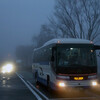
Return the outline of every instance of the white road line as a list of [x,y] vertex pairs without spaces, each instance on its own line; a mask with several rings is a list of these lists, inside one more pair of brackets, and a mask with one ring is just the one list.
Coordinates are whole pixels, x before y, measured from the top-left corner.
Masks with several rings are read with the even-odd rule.
[[61,98],[49,99],[52,100],[83,100],[92,99],[90,100],[97,98],[95,97],[79,97],[77,98]]
[[21,75],[20,73],[20,77],[25,78]]
[[[20,78],[29,89],[35,95],[38,100],[42,100],[42,98],[40,98],[40,96],[36,93],[37,91],[42,97],[45,98],[46,100],[80,100],[81,99],[81,100],[87,100],[87,99],[91,99],[92,100],[92,99],[95,99],[96,97],[100,97],[99,95],[97,95],[88,91],[88,92],[86,93],[94,95],[95,97],[78,97],[78,98],[52,98],[52,99],[50,99],[41,92],[34,86],[29,81],[27,81],[29,83],[29,85],[23,80],[24,77],[21,75],[17,73],[16,73],[18,77]],[[30,87],[30,86],[32,86]],[[31,87],[33,87],[31,88]],[[32,88],[34,88],[32,89]],[[33,89],[35,89],[33,90]],[[36,90],[34,91],[34,90]],[[35,91],[36,91],[36,92]]]
[[33,89],[39,93],[41,95],[47,100],[51,100],[41,92],[28,81],[27,81],[33,88]]
[[21,77],[18,73],[16,73],[17,75],[23,82],[29,89],[32,93],[37,99],[38,100],[42,100],[42,98],[30,87]]

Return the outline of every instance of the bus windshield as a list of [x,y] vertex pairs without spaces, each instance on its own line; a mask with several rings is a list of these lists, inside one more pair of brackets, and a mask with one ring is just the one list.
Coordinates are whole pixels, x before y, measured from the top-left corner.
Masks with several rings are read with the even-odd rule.
[[82,67],[80,66],[89,67],[93,67],[97,66],[96,63],[97,65],[96,58],[96,53],[93,49],[93,46],[91,45],[82,45],[84,44],[79,45],[75,44],[77,45],[69,45],[65,44],[67,45],[62,45],[57,47],[57,66],[60,67]]

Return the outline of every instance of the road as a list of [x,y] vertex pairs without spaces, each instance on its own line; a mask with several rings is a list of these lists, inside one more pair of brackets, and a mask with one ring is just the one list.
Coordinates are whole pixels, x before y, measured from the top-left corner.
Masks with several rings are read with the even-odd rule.
[[[100,91],[98,91],[99,89],[96,91],[93,89],[89,90],[91,89],[84,89],[86,90],[80,89],[71,89],[70,91],[62,92],[64,93],[58,92],[59,93],[52,91],[48,91],[46,87],[40,84],[37,88],[39,91],[49,99],[54,100],[100,100]],[[19,72],[19,74],[21,74],[24,78],[24,79],[29,81],[27,82],[29,82],[34,86],[35,86],[34,79],[33,81],[32,73],[27,71],[22,71],[24,72]]]
[[34,96],[29,90],[23,83],[15,73],[14,76],[10,79],[1,79],[0,82],[0,100],[36,100],[35,96]]
[[0,99],[3,100],[100,100],[100,91],[91,90],[87,89],[86,90],[80,89],[70,89],[70,91],[60,92],[48,91],[46,87],[41,84],[37,87],[35,85],[34,80],[33,80],[31,71],[18,71],[18,72],[14,74],[14,76],[10,79],[1,79],[0,82]]

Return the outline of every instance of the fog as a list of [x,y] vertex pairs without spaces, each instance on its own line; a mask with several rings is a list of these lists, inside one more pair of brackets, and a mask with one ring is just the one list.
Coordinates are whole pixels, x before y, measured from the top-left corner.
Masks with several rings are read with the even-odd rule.
[[48,16],[50,16],[52,14],[54,6],[54,0],[22,0],[0,0],[0,53],[1,59],[8,56],[8,53],[10,56],[14,55],[15,49],[18,45],[28,45],[32,43],[32,36],[33,36],[39,33],[41,24],[46,23],[48,20]]
[[[17,46],[22,45],[30,45],[34,42],[32,42],[32,37],[37,35],[38,33],[39,35],[41,25],[47,23],[48,23],[48,17],[49,17],[53,14],[54,10],[55,0],[22,0],[0,0],[0,59],[11,58],[15,57],[15,50]],[[66,31],[69,31],[64,28],[65,29],[64,32],[67,33]],[[58,16],[60,14],[59,12]],[[99,64],[99,59],[98,62]],[[99,42],[98,44],[100,44]],[[49,34],[48,35],[49,37]]]

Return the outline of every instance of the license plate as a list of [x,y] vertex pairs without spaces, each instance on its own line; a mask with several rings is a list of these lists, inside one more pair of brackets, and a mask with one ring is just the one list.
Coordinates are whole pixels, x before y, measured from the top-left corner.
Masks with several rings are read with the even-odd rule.
[[74,80],[83,80],[85,78],[81,77],[74,77]]

